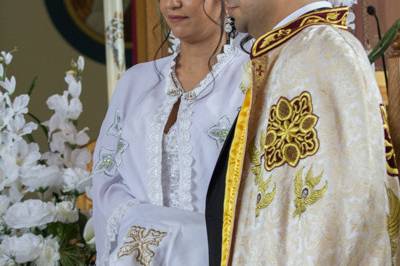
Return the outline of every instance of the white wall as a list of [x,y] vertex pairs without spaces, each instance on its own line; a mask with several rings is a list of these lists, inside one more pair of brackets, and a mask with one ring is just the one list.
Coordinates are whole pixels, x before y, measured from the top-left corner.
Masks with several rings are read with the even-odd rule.
[[[15,46],[19,49],[14,55],[14,62],[9,71],[15,75],[17,80],[17,93],[25,91],[29,86],[34,75],[39,77],[35,91],[29,109],[42,120],[47,120],[51,114],[47,108],[45,102],[50,95],[62,92],[66,87],[64,80],[64,73],[69,67],[72,58],[76,58],[80,54],[64,40],[54,27],[47,12],[44,1],[40,0],[0,0],[0,50],[11,50]],[[83,90],[81,98],[84,110],[79,123],[79,128],[89,126],[91,138],[96,138],[107,107],[106,76],[105,66],[86,57],[86,69],[83,75]],[[35,136],[43,143],[44,139],[37,132]]]

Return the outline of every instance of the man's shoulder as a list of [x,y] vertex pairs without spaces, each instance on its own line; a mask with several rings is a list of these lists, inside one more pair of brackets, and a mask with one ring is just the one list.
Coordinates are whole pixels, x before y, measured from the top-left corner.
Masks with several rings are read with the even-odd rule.
[[289,42],[285,49],[288,53],[295,51],[299,55],[304,55],[307,59],[312,59],[314,55],[318,55],[322,58],[336,56],[336,59],[348,60],[350,58],[359,60],[363,63],[369,64],[367,54],[362,45],[354,35],[346,30],[340,29],[330,25],[316,25],[305,29],[298,35]]

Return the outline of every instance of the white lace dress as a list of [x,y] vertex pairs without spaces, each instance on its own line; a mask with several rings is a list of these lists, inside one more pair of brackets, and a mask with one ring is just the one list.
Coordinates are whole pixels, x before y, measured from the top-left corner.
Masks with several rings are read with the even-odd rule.
[[[127,71],[119,81],[98,138],[94,158],[93,187],[92,194],[94,206],[93,210],[97,255],[97,265],[130,266],[135,265],[150,266],[167,265],[178,266],[182,265],[203,266],[208,264],[207,234],[204,213],[208,186],[221,148],[242,103],[244,96],[242,79],[244,67],[248,61],[248,56],[233,46],[226,46],[209,74],[191,92],[184,92],[181,87],[176,85],[173,73],[177,54],[156,61],[137,65]],[[179,100],[180,104],[175,125],[164,136],[164,129],[173,107]]]
[[180,172],[179,165],[181,164],[179,160],[179,153],[177,137],[178,132],[176,124],[170,128],[168,133],[164,134],[163,142],[162,165],[162,178],[163,198],[164,206],[170,207],[174,207],[178,208],[180,204],[179,201],[179,194]]

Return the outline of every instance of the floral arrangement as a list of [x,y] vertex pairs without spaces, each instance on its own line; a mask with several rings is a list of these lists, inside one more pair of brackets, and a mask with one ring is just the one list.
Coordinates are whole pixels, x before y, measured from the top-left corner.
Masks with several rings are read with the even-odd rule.
[[[93,230],[88,222],[88,215],[81,212],[76,205],[77,198],[89,190],[90,184],[90,176],[87,166],[91,159],[90,151],[85,147],[89,141],[87,133],[88,128],[77,131],[77,121],[82,111],[82,104],[80,100],[82,74],[85,60],[81,57],[72,62],[72,69],[66,73],[65,78],[68,88],[60,95],[54,95],[47,99],[47,105],[54,113],[48,121],[42,123],[27,109],[34,86],[25,94],[14,96],[16,81],[15,76],[7,77],[7,70],[13,58],[11,53],[1,52],[0,57],[0,265],[35,265],[42,266],[65,265],[88,265],[95,255]],[[48,139],[47,151],[42,153],[31,133],[40,128]],[[28,117],[35,122],[26,122]]]

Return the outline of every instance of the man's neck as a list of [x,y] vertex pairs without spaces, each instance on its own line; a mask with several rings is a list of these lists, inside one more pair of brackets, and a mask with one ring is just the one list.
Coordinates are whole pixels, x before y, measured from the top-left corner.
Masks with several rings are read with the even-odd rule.
[[285,1],[279,2],[272,13],[267,15],[263,21],[254,27],[254,29],[250,30],[250,34],[254,37],[257,38],[270,31],[281,21],[298,10],[307,5],[316,2],[320,2],[313,0],[299,0],[295,1]]

